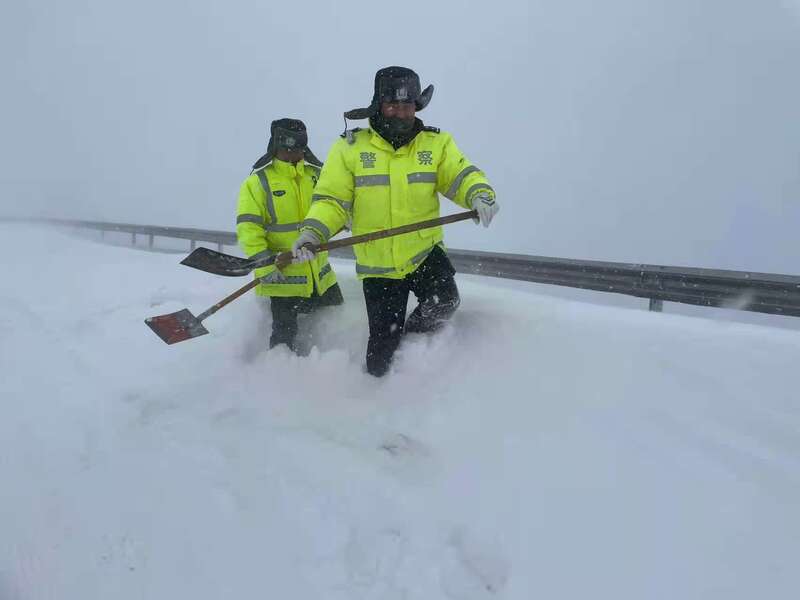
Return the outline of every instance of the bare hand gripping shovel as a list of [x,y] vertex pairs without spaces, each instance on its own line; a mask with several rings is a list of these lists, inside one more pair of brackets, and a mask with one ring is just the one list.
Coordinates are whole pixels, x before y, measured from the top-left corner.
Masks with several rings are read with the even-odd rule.
[[[145,323],[167,344],[177,343],[207,334],[208,331],[201,322],[260,283],[255,279],[195,317],[187,308],[176,312],[145,319]],[[292,262],[292,252],[286,252],[258,259],[246,259],[225,254],[201,247],[196,249],[183,260],[181,264],[214,274],[226,276],[243,276],[258,268],[274,264],[279,268],[283,268]],[[447,216],[325,243],[311,247],[316,252],[330,250],[456,222],[477,217],[477,211],[474,210]]]

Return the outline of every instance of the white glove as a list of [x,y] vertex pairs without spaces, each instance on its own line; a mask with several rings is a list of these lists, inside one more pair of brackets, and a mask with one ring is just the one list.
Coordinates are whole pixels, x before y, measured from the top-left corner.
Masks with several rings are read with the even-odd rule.
[[294,258],[293,263],[301,263],[310,261],[314,259],[315,252],[308,247],[307,244],[315,246],[319,245],[321,241],[320,237],[313,231],[309,229],[304,229],[292,245],[292,254]]
[[476,224],[481,223],[484,227],[488,227],[492,220],[499,210],[499,206],[496,200],[486,191],[481,191],[474,195],[471,203],[473,209],[477,210],[478,214],[478,219],[472,219]]
[[260,279],[261,283],[268,284],[281,283],[285,283],[287,280],[286,276],[277,268],[276,268],[265,276]]

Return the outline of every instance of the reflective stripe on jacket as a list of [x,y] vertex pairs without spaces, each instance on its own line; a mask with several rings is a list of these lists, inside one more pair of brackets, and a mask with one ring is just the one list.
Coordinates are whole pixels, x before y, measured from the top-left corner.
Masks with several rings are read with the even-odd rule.
[[[237,219],[237,236],[240,247],[249,258],[266,256],[289,250],[297,237],[300,224],[310,206],[315,184],[319,176],[319,169],[302,161],[294,165],[274,158],[268,165],[249,176],[242,184],[239,195]],[[328,261],[327,252],[318,254],[312,262],[290,265],[282,269],[287,281],[279,283],[263,283],[256,287],[256,293],[263,296],[310,297],[315,288],[320,295],[336,282],[336,277]],[[274,271],[275,267],[270,266],[254,270],[256,278],[262,279]]]
[[[495,195],[482,171],[470,163],[458,148],[449,133],[423,130],[408,144],[396,150],[374,131],[368,129],[348,133],[348,139],[341,139],[334,144],[323,167],[310,210],[302,225],[311,228],[326,240],[341,229],[351,215],[353,236],[439,217],[440,212],[438,193],[463,207],[470,208],[472,199],[480,190]],[[356,269],[359,278],[370,277],[402,278],[416,269],[435,246],[443,241],[442,227],[438,227],[353,246],[357,260]]]

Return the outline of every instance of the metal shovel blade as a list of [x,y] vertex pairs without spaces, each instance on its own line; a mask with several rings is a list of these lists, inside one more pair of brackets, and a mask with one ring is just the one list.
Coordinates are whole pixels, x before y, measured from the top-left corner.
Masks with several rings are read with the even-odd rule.
[[193,315],[188,309],[183,309],[173,313],[153,317],[145,319],[145,323],[167,344],[173,344],[204,335],[209,333],[198,318]]
[[204,247],[200,247],[192,251],[187,257],[182,260],[180,264],[206,272],[217,275],[238,277],[246,275],[253,270],[253,261],[249,259],[229,255],[209,249]]

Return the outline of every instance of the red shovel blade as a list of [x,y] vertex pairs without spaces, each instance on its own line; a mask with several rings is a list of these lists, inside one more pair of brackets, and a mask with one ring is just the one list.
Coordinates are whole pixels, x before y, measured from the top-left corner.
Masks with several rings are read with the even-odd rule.
[[193,315],[187,308],[173,313],[147,318],[145,322],[164,342],[170,345],[176,343],[204,335],[209,333],[198,318]]

